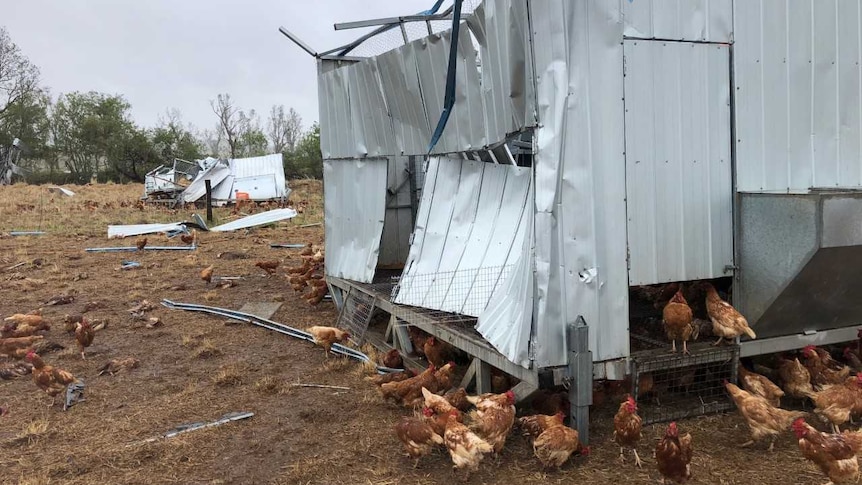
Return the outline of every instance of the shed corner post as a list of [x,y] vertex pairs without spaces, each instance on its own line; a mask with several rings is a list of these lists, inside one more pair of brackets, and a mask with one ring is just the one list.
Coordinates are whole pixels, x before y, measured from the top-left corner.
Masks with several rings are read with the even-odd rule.
[[592,355],[589,349],[588,326],[583,316],[579,315],[575,323],[568,324],[566,328],[567,345],[568,351],[570,414],[570,421],[578,431],[580,441],[585,445],[589,445],[589,408],[592,402],[593,366]]

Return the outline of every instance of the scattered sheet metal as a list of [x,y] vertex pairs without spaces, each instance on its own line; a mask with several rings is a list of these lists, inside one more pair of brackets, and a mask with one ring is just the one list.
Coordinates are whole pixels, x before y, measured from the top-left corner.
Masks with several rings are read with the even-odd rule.
[[247,419],[254,416],[254,412],[234,412],[223,415],[220,419],[208,423],[204,422],[198,422],[179,425],[173,429],[157,437],[145,439],[139,442],[128,445],[131,446],[154,442],[163,439],[170,438],[188,432],[218,426],[227,423],[240,420]]
[[[313,343],[314,339],[310,333],[270,320],[245,312],[216,307],[187,303],[174,302],[163,298],[162,305],[170,309],[209,313],[249,323],[286,335]],[[337,343],[332,345],[331,352],[340,355],[348,357],[364,362],[372,362],[370,357],[358,350]],[[377,372],[381,374],[395,372],[399,372],[405,370],[376,365]]]
[[43,231],[11,231],[9,236],[24,236],[39,235],[43,235],[46,233]]
[[120,267],[122,270],[126,270],[136,268],[141,266],[142,265],[138,262],[134,261],[123,261]]
[[306,246],[305,244],[282,244],[274,243],[269,245],[272,248],[293,248],[295,249],[307,247]]
[[164,233],[172,231],[177,231],[184,230],[183,223],[166,223],[162,224],[145,224],[123,225],[108,225],[108,238],[120,238],[155,233]]
[[79,379],[76,381],[69,385],[66,389],[64,407],[63,406],[64,411],[76,404],[85,401],[84,394],[85,385],[83,380]]
[[66,196],[71,197],[76,195],[75,192],[65,188],[57,186],[51,186],[53,187],[48,187],[47,191],[54,193],[59,193]]
[[[197,249],[196,244],[191,246],[146,246],[143,250],[154,250],[169,251],[173,250],[178,251],[188,251]],[[134,251],[138,251],[137,247],[133,246],[122,247],[115,247],[93,248],[86,248],[85,252],[115,252]]]
[[283,220],[290,219],[298,215],[294,209],[287,208],[277,209],[249,216],[208,229],[212,232],[224,232],[270,224]]

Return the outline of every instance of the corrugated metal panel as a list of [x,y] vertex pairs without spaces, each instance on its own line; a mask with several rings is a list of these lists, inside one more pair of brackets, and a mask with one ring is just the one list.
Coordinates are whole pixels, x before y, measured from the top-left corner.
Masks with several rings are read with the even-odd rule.
[[321,151],[324,159],[353,157],[355,153],[353,149],[354,144],[353,127],[348,90],[348,72],[346,68],[338,68],[318,75],[319,105],[319,110],[321,133]]
[[[431,127],[436,124],[442,112],[451,37],[451,29],[412,42],[376,57],[351,64],[323,61],[319,62],[318,77],[321,129],[321,145],[324,158],[334,159],[400,155],[425,155],[431,136]],[[481,75],[477,64],[479,60],[469,28],[459,29],[458,58],[454,106],[445,130],[433,153],[438,154],[478,150],[504,141],[507,134],[535,125],[535,99],[532,80],[532,63],[528,61],[529,43],[526,2],[522,0],[487,0],[487,5],[468,19],[472,29],[484,40]]]
[[733,0],[619,0],[618,4],[607,2],[609,6],[622,11],[625,24],[624,35],[628,37],[688,41],[731,42],[733,31]]
[[737,186],[740,191],[806,192],[810,187],[862,187],[862,163],[860,159],[862,134],[862,87],[860,71],[860,2],[829,0],[814,2],[787,2],[771,0],[734,1],[735,32],[734,67],[736,91],[735,116],[737,131]]
[[422,154],[426,153],[431,134],[423,103],[415,57],[414,44],[409,44],[403,48],[391,51],[381,55],[377,59],[383,91],[391,115],[397,149],[400,154]]
[[[484,110],[479,81],[479,75],[476,63],[477,54],[473,46],[468,29],[464,28],[459,31],[458,53],[459,57],[455,80],[455,103],[447,125],[433,153],[438,154],[480,149],[485,145],[484,132]],[[425,109],[432,126],[436,124],[443,110],[449,52],[451,43],[451,31],[447,31],[413,42]]]
[[406,260],[409,252],[410,238],[413,228],[411,201],[412,197],[410,192],[411,186],[408,179],[411,175],[407,170],[409,161],[408,157],[399,156],[388,158],[387,206],[379,257],[377,266],[394,267],[402,267]]
[[430,161],[412,245],[396,299],[397,303],[412,305],[475,316],[480,316],[497,288],[502,290],[517,261],[527,230],[524,220],[529,197],[530,169],[512,166],[434,157]]
[[374,58],[342,68],[349,71],[348,81],[349,87],[349,96],[355,149],[354,156],[358,158],[390,155],[396,152],[391,122],[388,110],[382,94],[376,61]]
[[[364,160],[324,161],[324,193],[326,262],[326,275],[368,283],[372,282],[376,267],[385,214],[387,169],[387,159],[368,159]],[[349,190],[352,186],[362,190]]]
[[481,75],[486,115],[486,139],[493,143],[505,139],[507,134],[515,132],[525,126],[534,125],[535,95],[526,96],[527,86],[532,86],[531,72],[532,63],[530,62],[527,26],[527,7],[525,1],[499,0],[485,0],[475,11],[468,22],[476,36],[480,47],[482,63]]
[[729,55],[727,46],[676,42],[626,40],[625,45],[625,119],[628,238],[630,257],[629,282],[633,285],[695,280],[725,276],[725,266],[733,263],[732,186],[732,169],[730,157]]
[[[596,361],[628,356],[628,292],[626,260],[623,88],[623,24],[617,13],[607,11],[607,2],[601,0],[579,1],[553,0],[531,4],[540,127],[537,134],[538,152],[536,159],[536,364],[540,367],[566,364],[565,325],[582,315],[590,327],[590,348]],[[594,269],[597,276],[581,278],[578,274]]]
[[523,241],[520,247],[513,247],[508,262],[513,268],[508,279],[492,296],[485,310],[479,315],[476,330],[500,352],[513,362],[526,368],[530,368],[529,344],[531,335],[533,311],[533,259],[532,255],[533,239],[533,195],[531,187],[523,219],[519,231],[524,231],[524,236],[519,236]]

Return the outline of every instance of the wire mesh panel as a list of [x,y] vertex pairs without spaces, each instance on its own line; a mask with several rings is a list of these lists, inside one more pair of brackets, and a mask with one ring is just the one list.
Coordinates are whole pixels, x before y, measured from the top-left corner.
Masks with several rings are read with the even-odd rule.
[[666,348],[632,354],[632,395],[637,397],[639,412],[645,424],[669,421],[730,410],[735,407],[726,392],[723,384],[725,380],[735,382],[738,359],[738,346],[713,347],[708,344],[697,344],[688,347],[692,355],[685,356],[680,353],[669,353]]
[[360,345],[364,344],[366,334],[374,308],[374,297],[363,292],[350,288],[346,297],[336,325],[337,327],[348,331],[351,335],[351,339],[355,344]]
[[505,283],[514,267],[512,264],[505,266],[491,266],[479,268],[470,268],[444,272],[417,274],[409,274],[401,279],[393,299],[399,303],[478,317],[486,307],[495,290]]

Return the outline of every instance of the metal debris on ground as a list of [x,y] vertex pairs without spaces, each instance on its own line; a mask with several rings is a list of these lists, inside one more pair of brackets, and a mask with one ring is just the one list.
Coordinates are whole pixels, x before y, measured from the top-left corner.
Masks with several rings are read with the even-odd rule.
[[157,437],[145,439],[139,442],[133,443],[126,446],[132,446],[154,442],[163,439],[171,438],[180,434],[196,430],[217,426],[234,421],[242,420],[254,416],[254,412],[234,412],[223,415],[220,419],[208,423],[202,422],[198,422],[180,425],[169,431]]
[[282,248],[299,249],[303,248],[307,245],[303,244],[280,244],[274,243],[269,245],[272,248]]
[[51,186],[53,187],[48,187],[47,190],[52,193],[58,193],[64,195],[68,197],[76,196],[75,192],[65,188],[57,186]]
[[[84,249],[87,252],[113,252],[134,251],[138,251],[136,246],[122,247],[89,248]],[[143,250],[155,250],[168,251],[175,250],[184,251],[195,250],[198,246],[146,246]]]
[[85,401],[84,394],[85,385],[83,380],[79,379],[76,381],[69,385],[66,389],[64,406],[63,409],[64,411],[76,404]]
[[297,383],[295,384],[291,384],[291,387],[315,388],[335,389],[338,390],[351,390],[351,388],[342,386],[337,386],[317,384],[309,384]]
[[317,222],[319,223],[313,223],[297,226],[300,228],[305,228],[318,226],[322,226],[324,224],[321,222]]
[[249,216],[208,229],[212,232],[220,232],[231,231],[265,225],[272,224],[279,221],[293,218],[298,214],[292,209],[277,209],[268,211]]
[[138,262],[134,261],[123,261],[121,264],[120,269],[125,270],[127,270],[140,267],[142,265]]
[[8,233],[11,236],[28,236],[39,235],[43,235],[46,233],[43,231],[12,231]]
[[74,295],[61,295],[50,298],[44,305],[51,306],[69,304],[75,301]]

